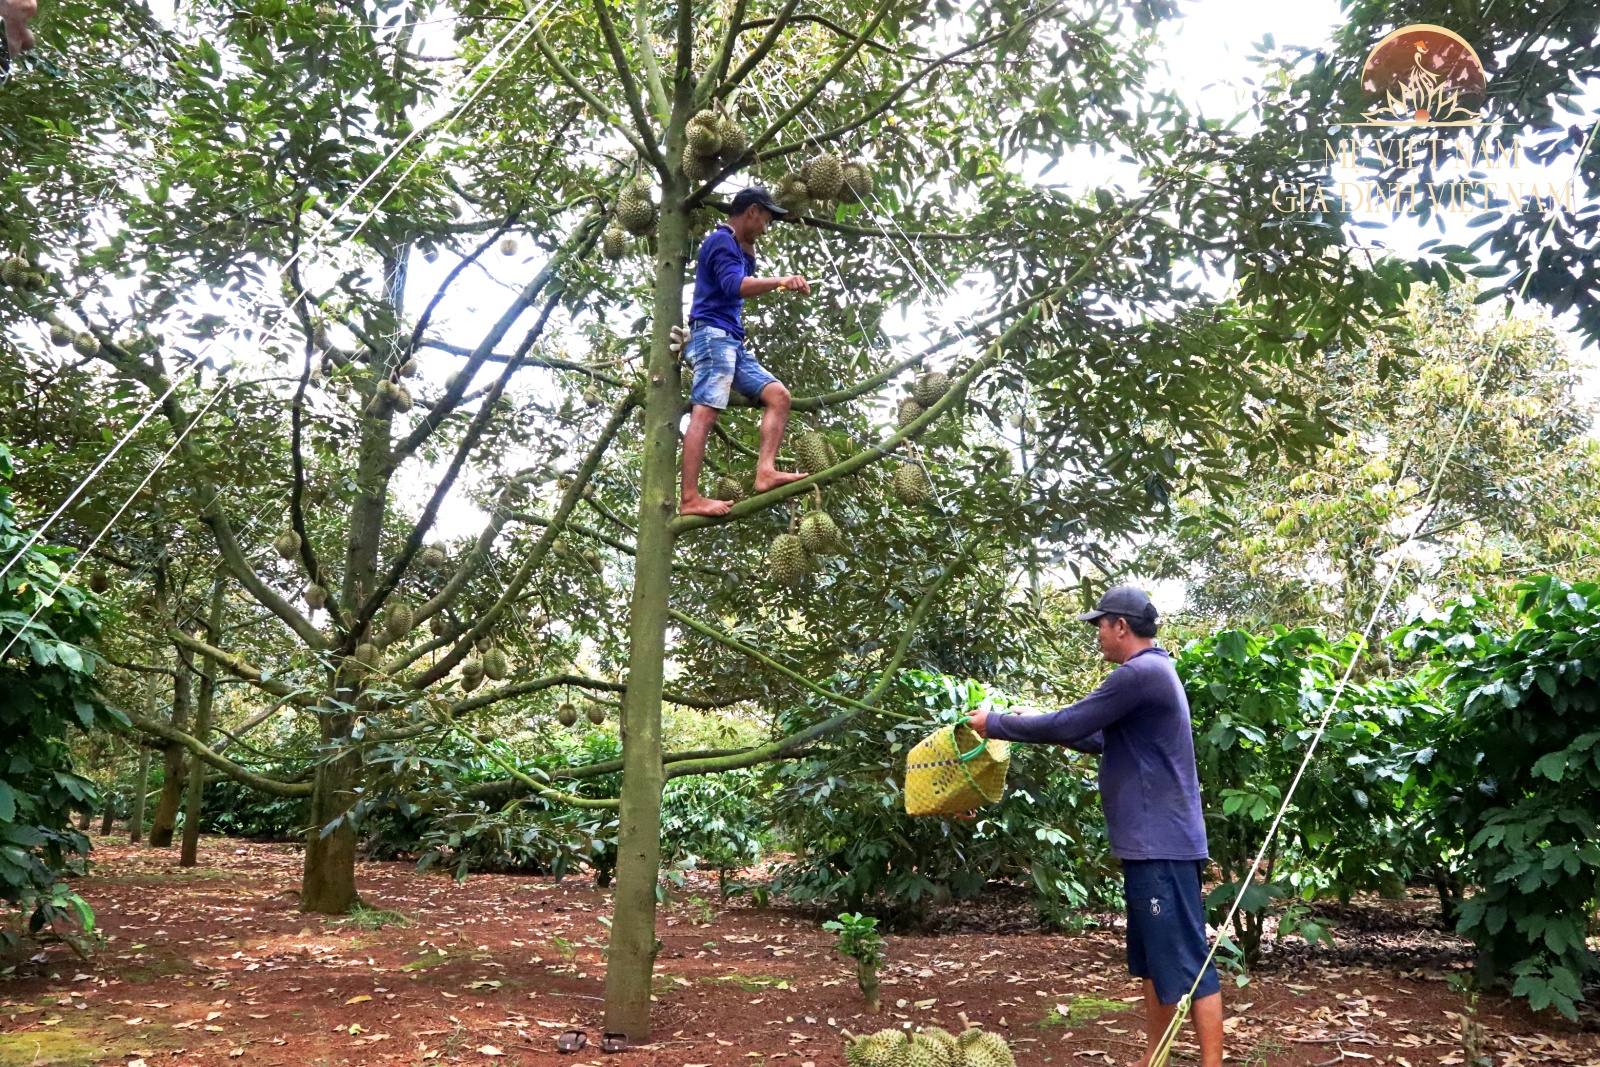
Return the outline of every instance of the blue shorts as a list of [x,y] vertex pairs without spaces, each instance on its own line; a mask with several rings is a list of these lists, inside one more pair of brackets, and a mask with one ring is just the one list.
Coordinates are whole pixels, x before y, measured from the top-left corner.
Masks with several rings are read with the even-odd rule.
[[685,350],[685,356],[693,372],[692,404],[723,410],[728,406],[730,390],[734,389],[752,401],[758,400],[763,390],[777,379],[763,368],[746,350],[743,342],[721,328],[703,325],[694,328]]
[[1205,970],[1193,995],[1195,1000],[1221,991],[1215,964],[1206,962],[1209,949],[1200,877],[1204,861],[1180,860],[1122,860],[1127,917],[1127,961],[1130,975],[1151,980],[1160,1004],[1176,1004],[1191,988],[1204,963]]

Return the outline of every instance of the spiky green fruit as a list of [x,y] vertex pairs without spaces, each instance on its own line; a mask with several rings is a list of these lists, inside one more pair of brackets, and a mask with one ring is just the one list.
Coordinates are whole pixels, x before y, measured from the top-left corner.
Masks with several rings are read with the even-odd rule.
[[519,245],[517,239],[510,237],[506,237],[501,240],[499,244],[499,250],[502,255],[509,256],[513,255],[517,252]]
[[100,349],[100,342],[91,333],[84,331],[76,334],[72,341],[73,347],[77,353],[87,358],[97,355]]
[[808,512],[801,518],[798,535],[805,549],[813,555],[825,555],[839,551],[843,545],[842,533],[836,523],[826,511],[816,509]]
[[559,559],[566,559],[569,553],[569,549],[566,541],[562,538],[557,538],[552,543],[550,547],[550,554]]
[[809,190],[797,173],[789,172],[779,179],[774,192],[774,198],[780,206],[792,212],[802,212],[809,204]]
[[628,238],[626,231],[616,225],[608,225],[602,233],[601,240],[601,247],[604,257],[613,261],[621,259],[626,253]]
[[695,152],[692,145],[686,145],[682,157],[682,170],[686,178],[696,182],[704,182],[717,172],[717,167],[713,159],[699,155]]
[[951,1067],[950,1051],[935,1043],[919,1040],[919,1034],[906,1049],[906,1067]]
[[403,603],[399,603],[392,606],[387,613],[385,623],[387,630],[392,637],[402,637],[410,632],[414,626],[414,612],[410,605]]
[[844,163],[841,168],[844,197],[862,204],[871,197],[874,187],[874,176],[868,164],[858,160]]
[[303,594],[306,603],[312,610],[320,610],[326,605],[328,598],[328,592],[323,586],[312,584],[306,587]]
[[903,430],[914,422],[924,413],[925,409],[914,397],[905,397],[899,403],[897,411],[897,428]]
[[591,704],[586,707],[585,712],[586,716],[592,725],[600,725],[604,723],[606,716],[605,708],[597,704]]
[[734,162],[740,159],[748,150],[749,140],[743,128],[731,118],[724,117],[718,121],[716,129],[721,143],[720,154],[726,162]]
[[924,504],[931,495],[932,487],[925,472],[918,464],[908,463],[899,467],[891,477],[891,493],[901,503],[909,507],[915,507]]
[[656,221],[656,207],[650,200],[640,197],[630,189],[622,194],[617,201],[615,219],[628,232],[638,236],[648,233]]
[[591,386],[582,393],[582,399],[586,406],[592,408],[598,407],[603,400],[598,388]]
[[826,469],[828,465],[828,452],[826,440],[820,432],[813,430],[807,430],[798,436],[795,442],[794,449],[800,468],[807,473],[816,473]]
[[486,634],[477,638],[474,643],[475,649],[480,653],[485,653],[494,646],[492,637]]
[[940,1043],[952,1050],[959,1049],[959,1043],[956,1036],[938,1026],[929,1026],[920,1031],[918,1036],[928,1040]]
[[480,679],[485,675],[485,671],[482,663],[476,659],[471,658],[464,660],[461,664],[460,669],[463,679],[474,678]]
[[958,1047],[963,1051],[977,1041],[982,1035],[984,1031],[978,1027],[970,1027],[957,1036]]
[[413,377],[418,373],[419,369],[416,359],[409,359],[399,367],[399,373],[402,377],[409,378]]
[[50,338],[52,345],[59,347],[65,347],[72,344],[75,338],[74,330],[62,323],[55,323],[51,325]]
[[22,288],[29,291],[36,291],[44,288],[47,283],[47,277],[41,272],[33,271],[26,274],[21,283]]
[[724,475],[718,479],[711,494],[712,499],[736,503],[744,499],[744,490],[742,484],[733,477]]
[[686,129],[686,144],[688,149],[698,157],[715,157],[720,150],[722,142],[714,120],[712,124],[690,123]]
[[844,1051],[847,1067],[866,1067],[864,1055],[866,1044],[866,1036],[852,1037],[847,1040]]
[[380,664],[381,654],[377,646],[369,642],[361,642],[357,647],[353,657],[357,663],[368,668],[375,668]]
[[89,576],[89,587],[93,593],[102,594],[108,591],[111,583],[107,572],[102,569],[97,569]]
[[273,540],[273,547],[284,560],[293,560],[299,553],[301,542],[299,534],[293,530],[286,529],[280,532]]
[[864,1040],[861,1052],[864,1067],[909,1067],[909,1057],[911,1044],[907,1035],[903,1031],[884,1029],[867,1036]]
[[508,662],[504,652],[498,648],[491,648],[483,654],[482,662],[483,670],[487,677],[496,681],[503,680],[508,673]]
[[470,674],[463,673],[461,680],[461,686],[464,692],[471,692],[480,686],[483,681],[483,676],[481,672],[468,675]]
[[951,385],[951,379],[948,374],[938,371],[930,371],[919,376],[914,383],[913,396],[916,402],[924,408],[931,407],[947,393]]
[[408,412],[413,406],[413,398],[406,386],[400,383],[393,383],[390,399],[390,403],[396,412],[403,413]]
[[442,567],[446,561],[445,553],[431,546],[421,554],[421,562],[424,567],[433,568]]
[[802,168],[801,177],[813,199],[830,200],[838,198],[843,187],[843,172],[842,165],[836,156],[823,152],[806,161]]
[[719,117],[715,110],[707,108],[699,111],[689,119],[689,124],[715,129],[719,121]]
[[0,263],[0,281],[9,286],[20,286],[24,284],[27,276],[31,271],[31,265],[27,260],[20,257],[12,256]]
[[809,562],[804,545],[799,537],[793,534],[783,533],[774,538],[769,548],[768,557],[769,572],[775,582],[781,585],[795,585],[803,578],[809,568]]
[[446,615],[440,613],[429,617],[429,631],[436,637],[445,637],[453,631],[452,623]]
[[558,707],[556,715],[558,720],[563,726],[570,727],[576,724],[578,717],[578,713],[575,707],[569,702],[565,702]]
[[978,1035],[964,1047],[963,1061],[966,1067],[1015,1067],[1015,1059],[1004,1038],[996,1033],[981,1030]]

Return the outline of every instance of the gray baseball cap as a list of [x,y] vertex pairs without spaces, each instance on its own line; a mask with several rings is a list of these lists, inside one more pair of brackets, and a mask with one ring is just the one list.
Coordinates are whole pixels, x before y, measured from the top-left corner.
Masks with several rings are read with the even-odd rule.
[[729,208],[729,216],[738,215],[751,205],[758,205],[769,211],[776,218],[781,218],[789,214],[788,210],[779,205],[765,188],[758,186],[750,186],[740,190],[733,198]]
[[1152,622],[1157,621],[1158,613],[1151,599],[1143,590],[1130,586],[1117,586],[1109,589],[1102,595],[1094,610],[1078,615],[1077,620],[1085,622],[1093,622],[1105,615],[1115,615],[1142,619]]

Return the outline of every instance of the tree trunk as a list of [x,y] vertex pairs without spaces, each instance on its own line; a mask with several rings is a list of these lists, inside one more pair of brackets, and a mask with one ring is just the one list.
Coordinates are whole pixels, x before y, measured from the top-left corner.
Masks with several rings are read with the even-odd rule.
[[[145,803],[151,760],[151,750],[146,744],[139,744],[138,768],[133,791],[129,821],[129,844],[138,844],[142,841]],[[146,680],[146,698],[145,715],[152,720],[155,715],[157,680],[156,675],[147,675]]]
[[[197,865],[198,838],[206,766],[200,759],[191,759],[184,808],[184,823],[179,864],[183,868]],[[215,677],[216,666],[208,657],[201,661],[200,688],[193,735],[201,742],[206,744],[211,727],[216,683]],[[219,574],[213,581],[207,624],[207,642],[214,647],[221,647],[224,580]]]
[[677,511],[678,431],[682,400],[677,362],[669,347],[669,329],[681,321],[687,230],[680,176],[666,182],[658,239],[653,332],[644,414],[645,432],[634,588],[631,601],[628,687],[623,703],[621,730],[624,763],[618,836],[618,854],[606,977],[605,1027],[608,1032],[621,1032],[636,1044],[649,1040],[651,983],[655,953],[656,890],[660,863],[660,820],[664,773],[661,757],[661,705],[673,538],[668,524]]
[[102,813],[101,827],[99,832],[102,837],[109,836],[113,829],[114,820],[115,790],[107,790],[104,797],[104,805]]
[[[356,831],[347,815],[355,799],[354,789],[361,772],[360,756],[354,749],[348,749],[342,756],[323,765],[315,777],[302,882],[300,910],[322,914],[347,914],[360,901],[355,884]],[[322,738],[324,744],[348,744],[351,716],[324,714]],[[325,834],[325,827],[337,820],[339,825]]]
[[[149,838],[150,846],[158,848],[170,847],[173,839],[177,815],[184,788],[184,773],[185,761],[182,747],[176,744],[168,744],[164,752],[164,780],[153,817]],[[187,657],[183,650],[178,650],[176,658],[176,673],[174,678],[171,723],[175,729],[188,730],[191,699],[191,678]]]

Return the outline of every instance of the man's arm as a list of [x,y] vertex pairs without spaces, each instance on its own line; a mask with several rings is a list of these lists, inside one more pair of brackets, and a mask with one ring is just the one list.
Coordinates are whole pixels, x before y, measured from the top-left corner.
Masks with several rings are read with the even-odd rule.
[[744,277],[740,283],[738,292],[741,298],[754,297],[778,290],[785,290],[803,293],[810,293],[810,286],[804,277],[796,275],[782,278],[773,277],[769,278]]
[[1088,753],[1097,753],[1103,750],[1103,730],[1130,712],[1136,705],[1138,680],[1134,672],[1120,669],[1112,672],[1096,690],[1081,700],[1057,712],[1031,715],[1007,715],[993,712],[976,714],[968,721],[977,733],[984,737],[1027,743],[1057,744]]

